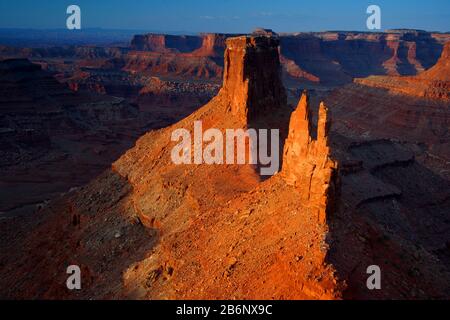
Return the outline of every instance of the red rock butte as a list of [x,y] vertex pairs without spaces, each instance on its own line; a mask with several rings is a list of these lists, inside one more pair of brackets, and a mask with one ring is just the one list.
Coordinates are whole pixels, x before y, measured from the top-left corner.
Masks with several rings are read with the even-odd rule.
[[231,106],[232,115],[243,116],[248,120],[270,114],[276,111],[286,104],[286,95],[281,79],[281,67],[278,53],[279,41],[270,37],[251,37],[244,36],[240,37],[227,39],[227,47],[225,53],[225,66],[223,83],[223,87],[220,94],[225,95]]

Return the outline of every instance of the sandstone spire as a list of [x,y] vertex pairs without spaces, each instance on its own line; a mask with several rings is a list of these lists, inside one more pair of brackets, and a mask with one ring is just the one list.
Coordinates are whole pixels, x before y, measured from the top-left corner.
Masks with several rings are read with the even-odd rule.
[[222,87],[221,94],[226,96],[229,101],[232,114],[248,121],[264,114],[269,114],[278,108],[286,104],[286,94],[281,79],[281,70],[278,47],[280,42],[275,38],[263,36],[242,36],[227,39],[227,48],[225,52],[225,64],[223,88]]
[[286,141],[284,150],[282,175],[288,184],[294,186],[299,189],[300,197],[304,200],[306,205],[313,209],[317,215],[319,223],[325,223],[329,207],[333,200],[336,181],[335,180],[337,167],[337,163],[330,158],[330,150],[328,142],[328,133],[330,126],[328,110],[323,102],[320,106],[318,118],[317,140],[313,140],[311,133],[311,128],[308,98],[306,91],[302,96],[296,110],[292,113],[289,130],[289,135]]
[[[303,145],[308,145],[311,140],[311,127],[310,123],[311,121],[310,117],[309,102],[309,97],[306,91],[304,91],[298,104],[297,108],[294,112],[291,118],[290,128],[297,128],[296,133],[292,132],[293,133],[292,140]],[[294,137],[295,134],[298,137]]]
[[328,113],[328,109],[322,101],[319,107],[318,125],[317,132],[317,140],[321,142],[324,142],[326,146],[328,142],[327,140],[329,131],[331,125]]

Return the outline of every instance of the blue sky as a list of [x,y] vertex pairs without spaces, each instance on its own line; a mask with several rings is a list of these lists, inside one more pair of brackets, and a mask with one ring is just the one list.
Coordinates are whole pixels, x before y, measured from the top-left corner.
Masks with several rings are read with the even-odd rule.
[[249,32],[256,27],[270,28],[279,32],[338,30],[366,30],[367,8],[370,4],[380,5],[382,12],[382,29],[411,28],[441,31],[450,31],[450,0],[374,0],[370,1],[360,0],[312,0],[308,1],[298,0],[70,0],[0,0],[0,28],[65,28],[67,5],[76,4],[82,8],[82,28],[94,28],[146,30],[197,32]]

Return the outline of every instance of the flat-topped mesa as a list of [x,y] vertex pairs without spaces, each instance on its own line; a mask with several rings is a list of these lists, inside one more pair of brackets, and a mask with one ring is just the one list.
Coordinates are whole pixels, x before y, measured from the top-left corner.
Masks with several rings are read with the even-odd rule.
[[289,129],[289,134],[284,147],[282,176],[288,184],[294,186],[299,189],[301,198],[305,203],[305,205],[313,209],[320,223],[325,223],[327,215],[331,206],[334,202],[334,195],[336,188],[337,178],[337,163],[330,158],[330,149],[328,141],[328,135],[330,127],[330,121],[328,111],[324,103],[321,103],[318,115],[317,139],[313,139],[311,133],[311,118],[307,93],[304,91],[297,108],[292,114]]
[[183,53],[187,52],[191,52],[201,47],[202,43],[202,38],[197,36],[186,36],[158,34],[145,34],[143,35],[135,35],[132,40],[130,46],[131,50],[143,51],[147,51],[161,53],[171,53],[179,52]]
[[223,85],[221,92],[229,101],[232,114],[248,121],[257,118],[261,116],[270,114],[287,103],[286,93],[281,80],[281,68],[279,56],[279,41],[275,38],[263,36],[255,37],[251,36],[238,37],[230,38],[226,40],[227,47],[225,53],[225,65]]

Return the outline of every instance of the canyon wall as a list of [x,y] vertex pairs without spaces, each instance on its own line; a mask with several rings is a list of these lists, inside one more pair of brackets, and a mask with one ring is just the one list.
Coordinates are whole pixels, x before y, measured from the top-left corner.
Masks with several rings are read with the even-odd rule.
[[419,98],[425,98],[433,100],[450,102],[450,42],[447,42],[437,63],[431,68],[423,72],[416,76],[405,77],[397,76],[390,77],[382,76],[372,76],[367,78],[355,79],[355,83],[371,87],[382,88],[389,90],[389,92],[394,93],[405,94],[411,96],[415,96]]
[[201,47],[202,41],[201,37],[195,36],[178,36],[158,34],[147,34],[143,35],[136,35],[131,41],[130,50],[144,51],[167,52],[191,52]]
[[[450,34],[438,34],[415,30],[392,30],[385,33],[337,32],[321,32],[286,34],[280,34],[281,58],[285,75],[290,79],[298,80],[315,83],[320,82],[327,85],[337,85],[350,82],[356,77],[365,77],[371,75],[415,75],[429,68],[435,64],[441,53],[443,43],[450,40]],[[193,52],[182,51],[183,47],[175,48],[164,46],[151,46],[147,51],[158,53],[174,52],[179,51],[196,56],[215,57],[221,56],[225,48],[225,39],[232,35],[220,34],[206,34],[198,37],[202,43],[202,47],[191,51]],[[148,42],[157,41],[162,35],[148,35]],[[143,37],[136,36],[132,43]],[[214,76],[220,78],[220,72]],[[219,67],[222,62],[218,61]]]
[[448,80],[450,43],[447,43],[437,64],[430,69],[416,76],[372,76],[367,78],[355,79],[353,83],[335,90],[327,97],[326,101],[333,113],[335,121],[335,127],[339,132],[366,139],[387,139],[392,138],[413,143],[419,143],[426,152],[422,154],[421,158],[439,171],[447,175],[446,164],[450,158],[449,145],[450,145],[449,126],[450,121],[449,102],[450,83]]
[[[445,42],[450,41],[450,33],[433,33],[417,30],[391,30],[384,33],[342,32],[314,32],[282,34],[278,35],[271,31],[256,30],[254,34],[274,35],[278,37],[280,42],[280,55],[285,79],[301,83],[329,85],[333,86],[351,83],[354,78],[376,75],[416,75],[433,66],[440,56]],[[143,73],[150,76],[221,81],[223,69],[223,60],[226,44],[226,39],[236,35],[207,33],[194,36],[186,36],[155,34],[135,35],[128,47],[98,47],[90,46],[74,47],[20,48],[0,46],[0,56],[4,58],[11,57],[22,57],[36,59],[82,59],[85,65],[99,65],[103,68],[118,68],[131,73]],[[99,64],[98,60],[104,61]]]

